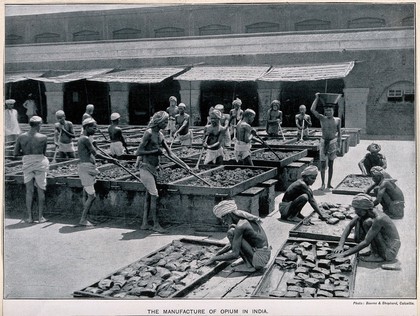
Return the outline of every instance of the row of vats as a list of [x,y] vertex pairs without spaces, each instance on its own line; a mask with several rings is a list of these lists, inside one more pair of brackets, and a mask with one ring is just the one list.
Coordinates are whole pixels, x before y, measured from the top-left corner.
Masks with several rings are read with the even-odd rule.
[[[283,129],[283,136],[272,138],[266,136],[264,130],[259,130],[258,134],[271,149],[255,142],[252,151],[253,167],[236,165],[233,149],[225,149],[224,166],[201,165],[205,157],[194,172],[212,186],[198,179],[179,166],[162,157],[157,181],[160,197],[158,204],[159,221],[164,224],[186,223],[203,231],[207,225],[221,227],[221,223],[213,215],[210,209],[222,199],[234,198],[239,207],[261,216],[263,200],[274,199],[274,185],[277,191],[283,190],[299,176],[300,172],[310,163],[317,163],[320,147],[320,130],[313,129],[308,139],[300,140],[295,129]],[[323,204],[323,209],[333,215],[333,222],[329,223],[318,220],[316,212],[309,216],[313,225],[307,226],[299,223],[289,232],[289,237],[277,252],[251,296],[269,298],[340,298],[352,296],[356,267],[356,255],[344,260],[327,260],[326,256],[335,246],[344,228],[353,215],[349,206]],[[201,264],[223,245],[216,242],[183,239],[176,240],[164,247],[74,293],[74,297],[93,297],[113,299],[166,298],[187,297],[230,263],[223,262],[209,267]],[[116,165],[98,161],[98,168],[101,172],[96,185],[98,198],[92,210],[93,215],[105,215],[115,217],[141,217],[146,189],[137,179]],[[51,163],[47,179],[47,210],[58,212],[73,212],[78,217],[82,208],[81,197],[82,186],[77,175],[78,159]],[[6,192],[6,208],[24,209],[24,199],[23,176],[20,162],[10,158],[12,146],[6,146],[5,170]],[[146,128],[145,126],[130,126],[124,128],[124,134],[131,151],[120,164],[137,176],[134,153]],[[203,128],[194,128],[194,145],[190,148],[180,148],[175,140],[172,150],[193,169],[200,155],[203,132]],[[364,190],[371,183],[371,179],[360,175],[351,175],[339,184],[333,193],[344,194],[356,194]],[[360,130],[348,129],[344,131],[341,154],[347,153],[349,146],[356,146],[360,140]],[[53,126],[42,126],[42,132],[49,136],[48,158],[54,157]],[[101,132],[94,136],[101,149],[107,150],[109,144],[105,138],[107,134],[106,126],[100,126]],[[355,240],[351,233],[345,247],[349,247]],[[273,204],[265,210],[267,214],[275,209]]]

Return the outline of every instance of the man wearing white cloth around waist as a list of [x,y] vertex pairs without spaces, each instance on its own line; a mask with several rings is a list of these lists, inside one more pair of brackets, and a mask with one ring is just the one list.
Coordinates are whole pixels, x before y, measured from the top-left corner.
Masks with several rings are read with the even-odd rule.
[[33,116],[29,119],[30,130],[22,134],[17,138],[14,150],[14,157],[22,155],[24,181],[26,188],[26,200],[27,218],[23,220],[28,223],[32,223],[33,221],[32,210],[34,187],[37,186],[39,212],[38,215],[38,221],[41,223],[47,221],[43,216],[45,209],[46,176],[49,168],[49,161],[46,156],[47,142],[47,136],[39,133],[42,122],[41,117]]
[[78,172],[83,188],[83,209],[81,218],[78,226],[93,226],[87,219],[87,215],[93,203],[96,198],[94,186],[96,179],[96,175],[100,174],[96,166],[96,162],[95,158],[96,156],[111,162],[116,162],[117,160],[110,157],[107,157],[97,152],[89,136],[94,135],[97,129],[96,121],[92,118],[88,118],[83,121],[83,134],[79,137],[78,144],[79,161],[78,168]]
[[229,244],[223,248],[214,256],[205,263],[208,265],[218,261],[229,261],[241,257],[242,261],[233,263],[232,266],[235,266],[234,271],[241,272],[253,272],[264,268],[269,261],[271,254],[271,247],[269,246],[268,239],[264,230],[261,225],[261,219],[247,212],[238,209],[234,200],[224,200],[219,203],[212,209],[215,216],[223,221],[229,228],[227,234],[229,240]]

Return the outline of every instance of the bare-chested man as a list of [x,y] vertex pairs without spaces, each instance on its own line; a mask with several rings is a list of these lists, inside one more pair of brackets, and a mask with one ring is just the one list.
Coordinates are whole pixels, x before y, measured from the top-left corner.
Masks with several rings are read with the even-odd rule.
[[[169,156],[172,156],[172,153],[165,141],[163,133],[161,131],[167,127],[169,119],[169,114],[164,111],[159,111],[153,115],[149,124],[149,128],[145,132],[137,150],[136,155],[138,156],[136,164],[140,171],[140,179],[146,189],[146,194],[144,202],[143,221],[141,227],[142,230],[152,229],[157,232],[165,232],[165,229],[159,224],[157,214],[157,200],[159,196],[156,183],[157,169],[159,162],[159,157],[162,153],[161,147],[166,150]],[[153,225],[151,228],[148,223],[148,219],[149,213],[152,217]]]
[[166,128],[169,132],[170,139],[171,138],[173,137],[173,134],[176,130],[175,121],[175,117],[179,112],[179,110],[177,104],[177,99],[175,96],[171,96],[169,99],[169,106],[166,110],[166,111],[169,115],[169,120]]
[[230,147],[231,145],[231,138],[229,126],[230,116],[229,114],[224,114],[224,106],[221,104],[217,104],[215,107],[215,109],[220,111],[222,115],[221,119],[220,120],[220,124],[225,131],[224,134],[224,138],[221,145],[224,148]]
[[57,147],[57,156],[60,158],[75,158],[75,149],[73,144],[72,139],[76,137],[74,133],[73,126],[72,122],[66,120],[66,117],[64,111],[58,110],[55,115],[58,122],[56,124],[55,122],[54,142]]
[[203,147],[207,149],[204,164],[212,163],[220,166],[223,162],[223,147],[221,147],[221,143],[223,142],[224,138],[225,129],[220,125],[220,120],[222,116],[221,112],[218,110],[213,110],[210,114],[210,125],[205,126],[204,131],[204,138]]
[[41,223],[46,221],[43,215],[45,208],[45,192],[47,183],[46,178],[49,167],[49,161],[46,156],[47,142],[47,136],[39,133],[41,127],[42,121],[41,117],[37,116],[32,116],[29,120],[30,130],[22,134],[17,138],[14,150],[14,157],[22,155],[24,181],[26,188],[26,200],[27,218],[23,220],[28,223],[32,223],[33,221],[32,211],[34,188],[36,185],[38,196],[38,205],[39,209],[38,216],[38,221]]
[[124,148],[126,152],[128,155],[129,151],[128,148],[122,133],[122,129],[118,126],[119,124],[120,114],[118,113],[112,113],[110,118],[111,120],[111,124],[108,128],[108,132],[110,139],[111,142],[110,147],[110,152],[111,156],[115,157],[119,157],[123,155],[124,153]]
[[295,114],[295,123],[298,129],[297,137],[299,141],[301,139],[305,140],[308,138],[309,134],[309,129],[312,125],[311,118],[307,113],[306,115],[306,106],[304,105],[300,105],[299,108],[299,114]]
[[175,122],[176,130],[172,137],[176,138],[179,134],[179,139],[182,147],[183,146],[190,147],[192,144],[192,137],[193,139],[192,133],[189,129],[189,121],[190,117],[186,112],[185,114],[186,106],[184,103],[180,103],[178,106],[179,113],[175,115]]
[[267,113],[266,131],[269,136],[278,136],[279,132],[279,127],[282,122],[282,111],[280,111],[280,101],[276,100],[273,100]]
[[92,117],[94,110],[94,105],[92,104],[88,104],[86,107],[85,112],[82,117],[82,123],[81,136],[83,133],[83,121],[89,118],[94,118]]
[[333,172],[334,159],[337,157],[337,153],[340,151],[341,145],[341,119],[333,116],[334,112],[334,104],[328,104],[330,103],[323,104],[324,108],[324,115],[320,114],[316,109],[319,101],[320,101],[319,93],[316,93],[316,97],[311,107],[312,112],[320,121],[322,131],[320,152],[321,172],[321,179],[322,183],[321,190],[325,190],[325,171],[327,167],[327,160],[328,162],[328,179],[327,188],[332,189],[333,187],[331,183]]
[[242,120],[237,124],[236,129],[236,134],[237,140],[235,143],[235,157],[238,163],[245,165],[249,165],[254,166],[251,158],[251,141],[254,135],[256,135],[256,131],[251,126],[251,125],[255,118],[255,112],[250,109],[245,109]]
[[370,171],[372,175],[373,185],[366,189],[365,193],[369,194],[373,188],[376,198],[373,205],[381,204],[384,212],[392,219],[399,219],[403,218],[404,214],[404,209],[405,205],[403,192],[395,183],[397,180],[391,178],[387,172],[383,168],[379,166],[374,166]]
[[232,103],[233,109],[231,109],[229,114],[230,116],[230,120],[229,124],[232,128],[233,138],[234,142],[236,139],[236,126],[242,118],[244,110],[243,112],[242,108],[241,110],[242,102],[239,98],[236,98]]
[[[374,204],[369,195],[361,193],[357,195],[353,198],[352,205],[355,210],[357,215],[348,225],[344,230],[339,242],[338,247],[326,258],[331,259],[345,257],[356,253],[370,245],[371,251],[371,255],[365,258],[361,257],[361,260],[369,262],[385,262],[381,266],[383,269],[394,270],[400,270],[400,263],[396,258],[401,244],[398,231],[395,225],[388,215],[374,208]],[[353,227],[355,227],[355,237],[358,244],[344,252],[344,244]]]
[[94,135],[97,129],[96,121],[92,118],[87,118],[82,122],[83,130],[83,135],[80,136],[78,142],[78,152],[79,156],[78,173],[80,179],[83,187],[83,209],[81,218],[79,224],[81,226],[93,226],[87,219],[88,212],[91,208],[93,203],[96,198],[94,185],[96,181],[96,175],[100,174],[96,166],[95,156],[112,162],[116,162],[116,160],[110,157],[105,156],[97,152],[89,136]]
[[227,261],[242,258],[240,262],[231,264],[235,266],[234,271],[241,272],[253,272],[264,268],[269,261],[271,254],[271,247],[269,246],[268,239],[264,230],[261,225],[261,219],[247,212],[238,209],[234,200],[225,200],[216,205],[213,209],[213,214],[229,227],[227,234],[229,244],[223,248],[214,256],[205,263],[208,265],[218,261]]

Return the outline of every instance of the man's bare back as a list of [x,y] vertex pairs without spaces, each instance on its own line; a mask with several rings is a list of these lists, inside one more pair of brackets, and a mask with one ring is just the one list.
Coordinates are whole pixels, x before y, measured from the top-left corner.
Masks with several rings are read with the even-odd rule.
[[24,133],[19,136],[16,142],[14,156],[23,155],[38,155],[36,154],[44,155],[46,154],[47,144],[47,136],[37,132],[33,133],[29,132]]

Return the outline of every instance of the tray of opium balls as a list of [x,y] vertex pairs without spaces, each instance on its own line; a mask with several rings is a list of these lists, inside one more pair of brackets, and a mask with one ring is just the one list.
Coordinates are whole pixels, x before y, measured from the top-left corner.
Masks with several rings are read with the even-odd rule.
[[[358,174],[348,174],[332,191],[333,194],[356,195],[360,193],[364,193],[366,189],[373,185],[372,177],[366,175]],[[372,189],[371,195],[373,195],[373,191]]]
[[[322,240],[328,240],[339,241],[344,230],[351,220],[356,216],[354,208],[349,205],[334,203],[323,202],[318,205],[321,211],[330,216],[330,218],[326,221],[321,220],[318,214],[314,210],[308,217],[309,225],[302,221],[298,223],[295,227],[290,230],[289,236],[293,237],[310,238]],[[354,233],[353,231],[348,235],[347,241],[354,242]]]
[[[276,298],[283,298],[287,299],[300,298],[310,299],[323,298],[344,298],[351,297],[353,293],[357,261],[355,254],[344,258],[338,258],[330,260],[326,258],[337,246],[338,242],[298,238],[289,238],[279,250],[272,263],[267,269],[257,286],[252,295],[253,297]],[[344,244],[344,249],[348,249],[355,244]]]
[[225,244],[215,241],[208,240],[206,241],[183,238],[183,239],[173,241],[169,244],[99,280],[96,282],[73,293],[73,297],[83,297],[109,299],[159,299],[180,297],[184,296],[197,287],[207,281],[214,275],[231,263],[227,260],[209,265],[205,265],[206,261],[216,254]]

